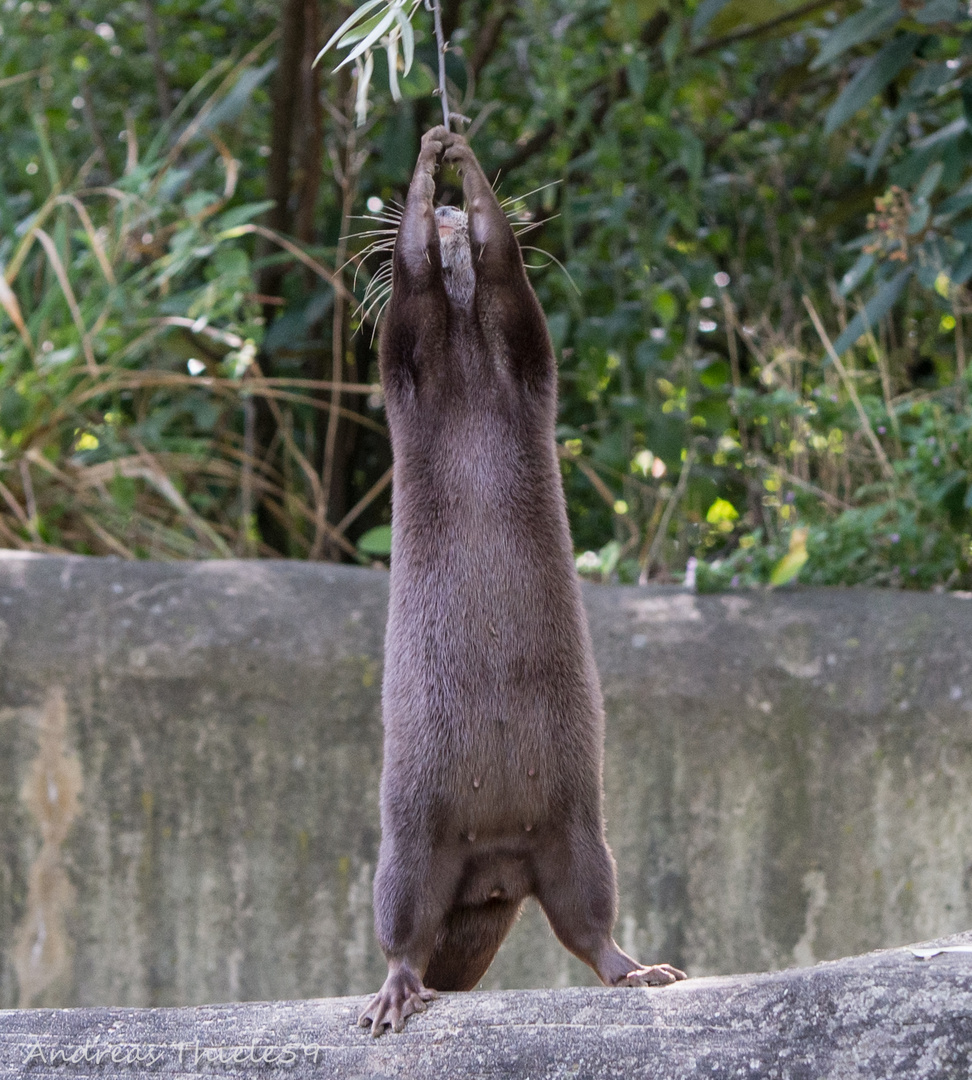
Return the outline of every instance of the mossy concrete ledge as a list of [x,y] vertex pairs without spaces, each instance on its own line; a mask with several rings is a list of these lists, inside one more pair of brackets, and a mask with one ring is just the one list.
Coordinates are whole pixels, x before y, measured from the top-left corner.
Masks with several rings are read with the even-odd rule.
[[23,1010],[0,1012],[0,1078],[149,1077],[268,1077],[380,1080],[398,1078],[485,1080],[599,1080],[603,1078],[711,1078],[877,1080],[898,1076],[914,1080],[967,1080],[972,1074],[972,932],[936,942],[769,974],[699,978],[667,988],[645,990],[588,988],[448,994],[408,1022],[405,1033],[375,1039],[354,1024],[364,998],[146,1009]]
[[[375,570],[322,564],[245,561],[161,564],[0,553],[0,1008],[179,1007],[213,1002],[334,998],[376,990],[387,970],[373,931],[371,888],[379,837],[380,699],[388,575]],[[672,588],[592,586],[584,590],[605,697],[605,813],[619,881],[618,943],[645,962],[668,961],[697,977],[785,969],[965,931],[972,926],[972,603],[968,596],[820,589],[697,596]],[[594,975],[558,944],[532,902],[484,979],[485,991],[584,986]]]

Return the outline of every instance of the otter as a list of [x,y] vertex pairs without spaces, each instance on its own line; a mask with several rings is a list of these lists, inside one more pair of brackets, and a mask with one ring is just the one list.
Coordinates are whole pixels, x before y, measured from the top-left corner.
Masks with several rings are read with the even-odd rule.
[[[686,976],[668,963],[645,967],[619,949],[612,936],[617,900],[614,862],[606,843],[602,810],[603,713],[600,689],[574,562],[555,442],[556,366],[544,316],[526,275],[517,239],[474,154],[462,137],[438,126],[423,137],[393,251],[392,292],[380,338],[380,366],[394,459],[391,574],[383,685],[384,759],[381,786],[381,842],[374,886],[375,926],[388,966],[388,977],[358,1019],[377,1036],[388,1026],[397,1031],[441,991],[473,989],[485,972],[529,895],[537,898],[559,940],[610,986],[666,985]],[[460,170],[466,211],[433,205],[435,170],[440,156]]]

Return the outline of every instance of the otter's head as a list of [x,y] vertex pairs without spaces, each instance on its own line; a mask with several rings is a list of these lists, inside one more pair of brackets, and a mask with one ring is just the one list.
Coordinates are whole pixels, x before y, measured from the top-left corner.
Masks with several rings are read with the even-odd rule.
[[475,288],[475,279],[471,256],[467,214],[458,208],[446,205],[434,209],[439,236],[444,285],[448,296],[455,305],[466,306],[471,302]]

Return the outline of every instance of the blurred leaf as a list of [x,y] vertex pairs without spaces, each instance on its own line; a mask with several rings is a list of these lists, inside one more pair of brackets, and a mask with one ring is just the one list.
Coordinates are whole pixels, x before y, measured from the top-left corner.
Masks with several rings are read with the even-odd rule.
[[700,0],[693,17],[691,29],[692,34],[696,39],[702,36],[711,22],[731,0]]
[[708,509],[706,513],[706,520],[709,524],[718,525],[724,523],[731,523],[739,519],[739,513],[731,503],[723,498],[719,498],[714,501]]
[[852,318],[845,329],[832,344],[839,357],[845,352],[869,329],[874,330],[880,321],[891,309],[902,294],[913,272],[911,267],[905,267],[889,280],[883,282],[861,311]]
[[931,196],[938,185],[941,179],[944,168],[944,164],[940,161],[932,163],[927,170],[918,184],[914,191],[913,196],[915,200],[927,199]]
[[875,263],[875,255],[871,252],[863,252],[859,257],[851,269],[847,271],[841,279],[839,288],[840,294],[846,296],[857,288],[873,267]]
[[390,525],[380,525],[366,531],[357,541],[357,548],[362,554],[377,557],[388,557],[391,553],[392,538]]
[[877,37],[896,23],[903,16],[898,0],[877,0],[842,21],[825,37],[822,47],[810,65],[810,70],[818,70],[852,47]]
[[914,18],[921,23],[930,24],[960,20],[968,16],[967,8],[953,0],[929,0],[924,7],[914,14]]
[[276,59],[272,59],[260,67],[245,69],[229,92],[209,113],[203,120],[199,127],[200,133],[212,130],[221,124],[235,121],[243,111],[257,87],[261,85],[276,67]]
[[264,213],[276,204],[273,200],[263,200],[258,202],[249,203],[234,207],[217,216],[214,220],[213,229],[218,232],[235,228],[242,224],[250,222]]
[[886,155],[892,139],[901,123],[915,107],[916,103],[909,93],[899,103],[891,113],[880,135],[875,141],[867,160],[866,177],[868,181],[872,180]]
[[314,62],[316,64],[326,52],[354,26],[362,21],[371,10],[388,1],[386,0],[365,0],[367,1],[354,11],[338,28],[317,55]]
[[892,81],[910,62],[921,39],[920,35],[905,33],[888,43],[862,67],[841,93],[828,111],[824,125],[824,134],[830,134],[866,105]]
[[769,583],[773,586],[782,586],[794,580],[808,560],[807,541],[809,531],[806,527],[794,529],[790,535],[789,548],[787,552],[773,567],[769,577]]
[[372,48],[387,31],[395,19],[395,10],[390,10],[377,20],[375,24],[357,45],[350,51],[345,59],[337,68],[340,69],[353,61]]
[[18,430],[26,423],[29,413],[29,401],[13,387],[8,387],[0,393],[0,426],[9,436]]

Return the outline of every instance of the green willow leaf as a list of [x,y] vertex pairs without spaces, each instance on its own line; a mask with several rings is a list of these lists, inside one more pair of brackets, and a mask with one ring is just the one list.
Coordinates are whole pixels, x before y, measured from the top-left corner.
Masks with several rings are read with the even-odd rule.
[[841,93],[828,111],[824,127],[824,134],[828,136],[865,106],[893,80],[910,62],[922,37],[915,34],[908,33],[896,38],[887,44],[865,64]]
[[370,31],[365,38],[356,45],[341,64],[334,70],[339,70],[356,59],[371,48],[385,33],[391,26],[395,19],[395,10],[390,10]]
[[386,40],[386,48],[388,69],[389,87],[391,95],[393,101],[397,102],[401,100],[401,94],[398,77],[398,54],[399,36],[392,34]]
[[408,15],[400,10],[395,13],[401,32],[404,66],[403,75],[407,76],[411,69],[414,57],[414,32]]
[[363,20],[369,11],[386,2],[386,0],[366,0],[368,1],[350,15],[338,28],[317,55],[314,62],[315,66],[319,62],[322,56],[337,42],[342,38],[349,29]]

